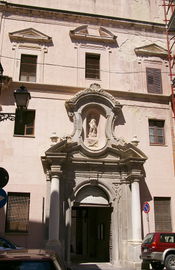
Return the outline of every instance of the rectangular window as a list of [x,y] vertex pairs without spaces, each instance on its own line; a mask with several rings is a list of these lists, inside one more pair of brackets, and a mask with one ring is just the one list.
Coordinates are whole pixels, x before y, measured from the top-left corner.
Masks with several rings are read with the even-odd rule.
[[85,74],[85,78],[100,79],[100,55],[98,54],[94,54],[86,53],[86,57]]
[[149,120],[149,134],[150,144],[153,145],[164,145],[165,143],[164,126],[164,120]]
[[5,231],[8,232],[28,232],[29,220],[29,216],[30,198],[30,194],[28,193],[15,193],[9,192],[8,195],[7,211],[6,216],[6,226]]
[[16,111],[15,124],[14,135],[34,135],[34,128],[35,114],[35,110],[24,110],[24,111],[17,109]]
[[19,80],[22,81],[36,82],[36,72],[37,60],[37,56],[33,55],[28,55],[22,54],[21,57],[20,73],[20,77]]
[[147,87],[147,89],[148,93],[152,93],[161,94],[162,92],[162,82],[161,73],[161,69],[153,68],[146,68]]
[[170,205],[171,199],[168,197],[155,197],[154,200],[154,205],[155,223],[155,231],[158,232],[170,232],[172,231],[171,216]]

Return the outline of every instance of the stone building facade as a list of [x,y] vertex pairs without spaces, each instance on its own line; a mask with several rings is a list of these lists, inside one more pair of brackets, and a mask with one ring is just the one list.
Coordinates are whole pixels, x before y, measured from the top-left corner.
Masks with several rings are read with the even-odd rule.
[[[0,1],[1,34],[0,39],[1,61],[2,68],[0,102],[1,113],[14,113],[16,109],[12,92],[23,84],[29,90],[31,97],[28,107],[21,117],[17,109],[15,121],[1,120],[0,154],[1,166],[9,172],[9,182],[4,188],[8,195],[8,202],[0,211],[0,233],[23,246],[37,248],[50,247],[61,253],[68,265],[74,262],[110,262],[116,265],[131,265],[135,267],[141,263],[139,258],[141,240],[147,232],[158,230],[174,230],[175,222],[173,213],[175,198],[174,192],[173,139],[173,123],[170,100],[170,84],[168,75],[169,71],[163,20],[163,9],[159,0],[149,1],[111,1],[89,0],[82,4],[81,0],[71,1],[35,1]],[[144,202],[148,202],[150,206],[149,214],[143,211]]]

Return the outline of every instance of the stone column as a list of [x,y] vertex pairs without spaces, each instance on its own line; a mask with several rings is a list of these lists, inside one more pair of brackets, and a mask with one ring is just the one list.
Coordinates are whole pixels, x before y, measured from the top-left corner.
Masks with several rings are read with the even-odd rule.
[[132,234],[131,239],[128,243],[128,255],[129,263],[133,266],[131,267],[135,267],[136,270],[136,265],[139,263],[140,266],[141,261],[139,257],[140,256],[141,234],[141,218],[140,199],[139,180],[140,179],[134,178],[133,179],[131,183],[131,214],[132,230]]
[[58,165],[52,165],[51,168],[51,180],[50,199],[50,206],[49,225],[49,237],[47,245],[47,248],[50,248],[60,252],[59,230],[60,216],[60,177],[61,173],[60,166]]
[[134,181],[132,183],[132,193],[131,197],[132,217],[132,240],[135,241],[140,241],[141,239],[141,217],[140,200],[140,194],[139,183],[139,179],[134,179]]

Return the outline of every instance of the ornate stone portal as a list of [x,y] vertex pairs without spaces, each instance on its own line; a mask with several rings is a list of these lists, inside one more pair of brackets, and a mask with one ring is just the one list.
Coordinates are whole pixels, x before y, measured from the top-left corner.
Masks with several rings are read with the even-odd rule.
[[[45,171],[50,180],[49,199],[50,203],[49,224],[49,234],[48,245],[53,246],[54,242],[56,250],[60,246],[67,262],[71,263],[74,258],[79,258],[85,260],[106,261],[110,261],[115,264],[126,263],[134,264],[135,262],[139,262],[139,252],[141,237],[141,220],[139,183],[144,179],[144,171],[143,167],[146,157],[138,148],[131,143],[126,143],[123,138],[117,138],[114,133],[115,124],[117,119],[122,117],[122,106],[112,95],[101,89],[100,85],[96,84],[92,84],[89,88],[77,93],[73,98],[67,101],[65,105],[70,119],[74,124],[74,129],[72,135],[66,137],[46,151],[45,155],[42,159]],[[53,168],[59,168],[58,177],[53,172]]]

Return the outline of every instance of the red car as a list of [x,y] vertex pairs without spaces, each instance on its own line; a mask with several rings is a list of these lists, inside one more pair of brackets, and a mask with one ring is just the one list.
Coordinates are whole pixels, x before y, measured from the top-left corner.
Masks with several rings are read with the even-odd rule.
[[169,232],[171,233],[163,232],[153,232],[155,233],[150,233],[146,235],[142,243],[141,248],[141,259],[142,259],[144,263],[149,263],[151,264],[153,269],[158,270],[164,269],[164,265],[165,266],[167,270],[175,270],[175,233]]

